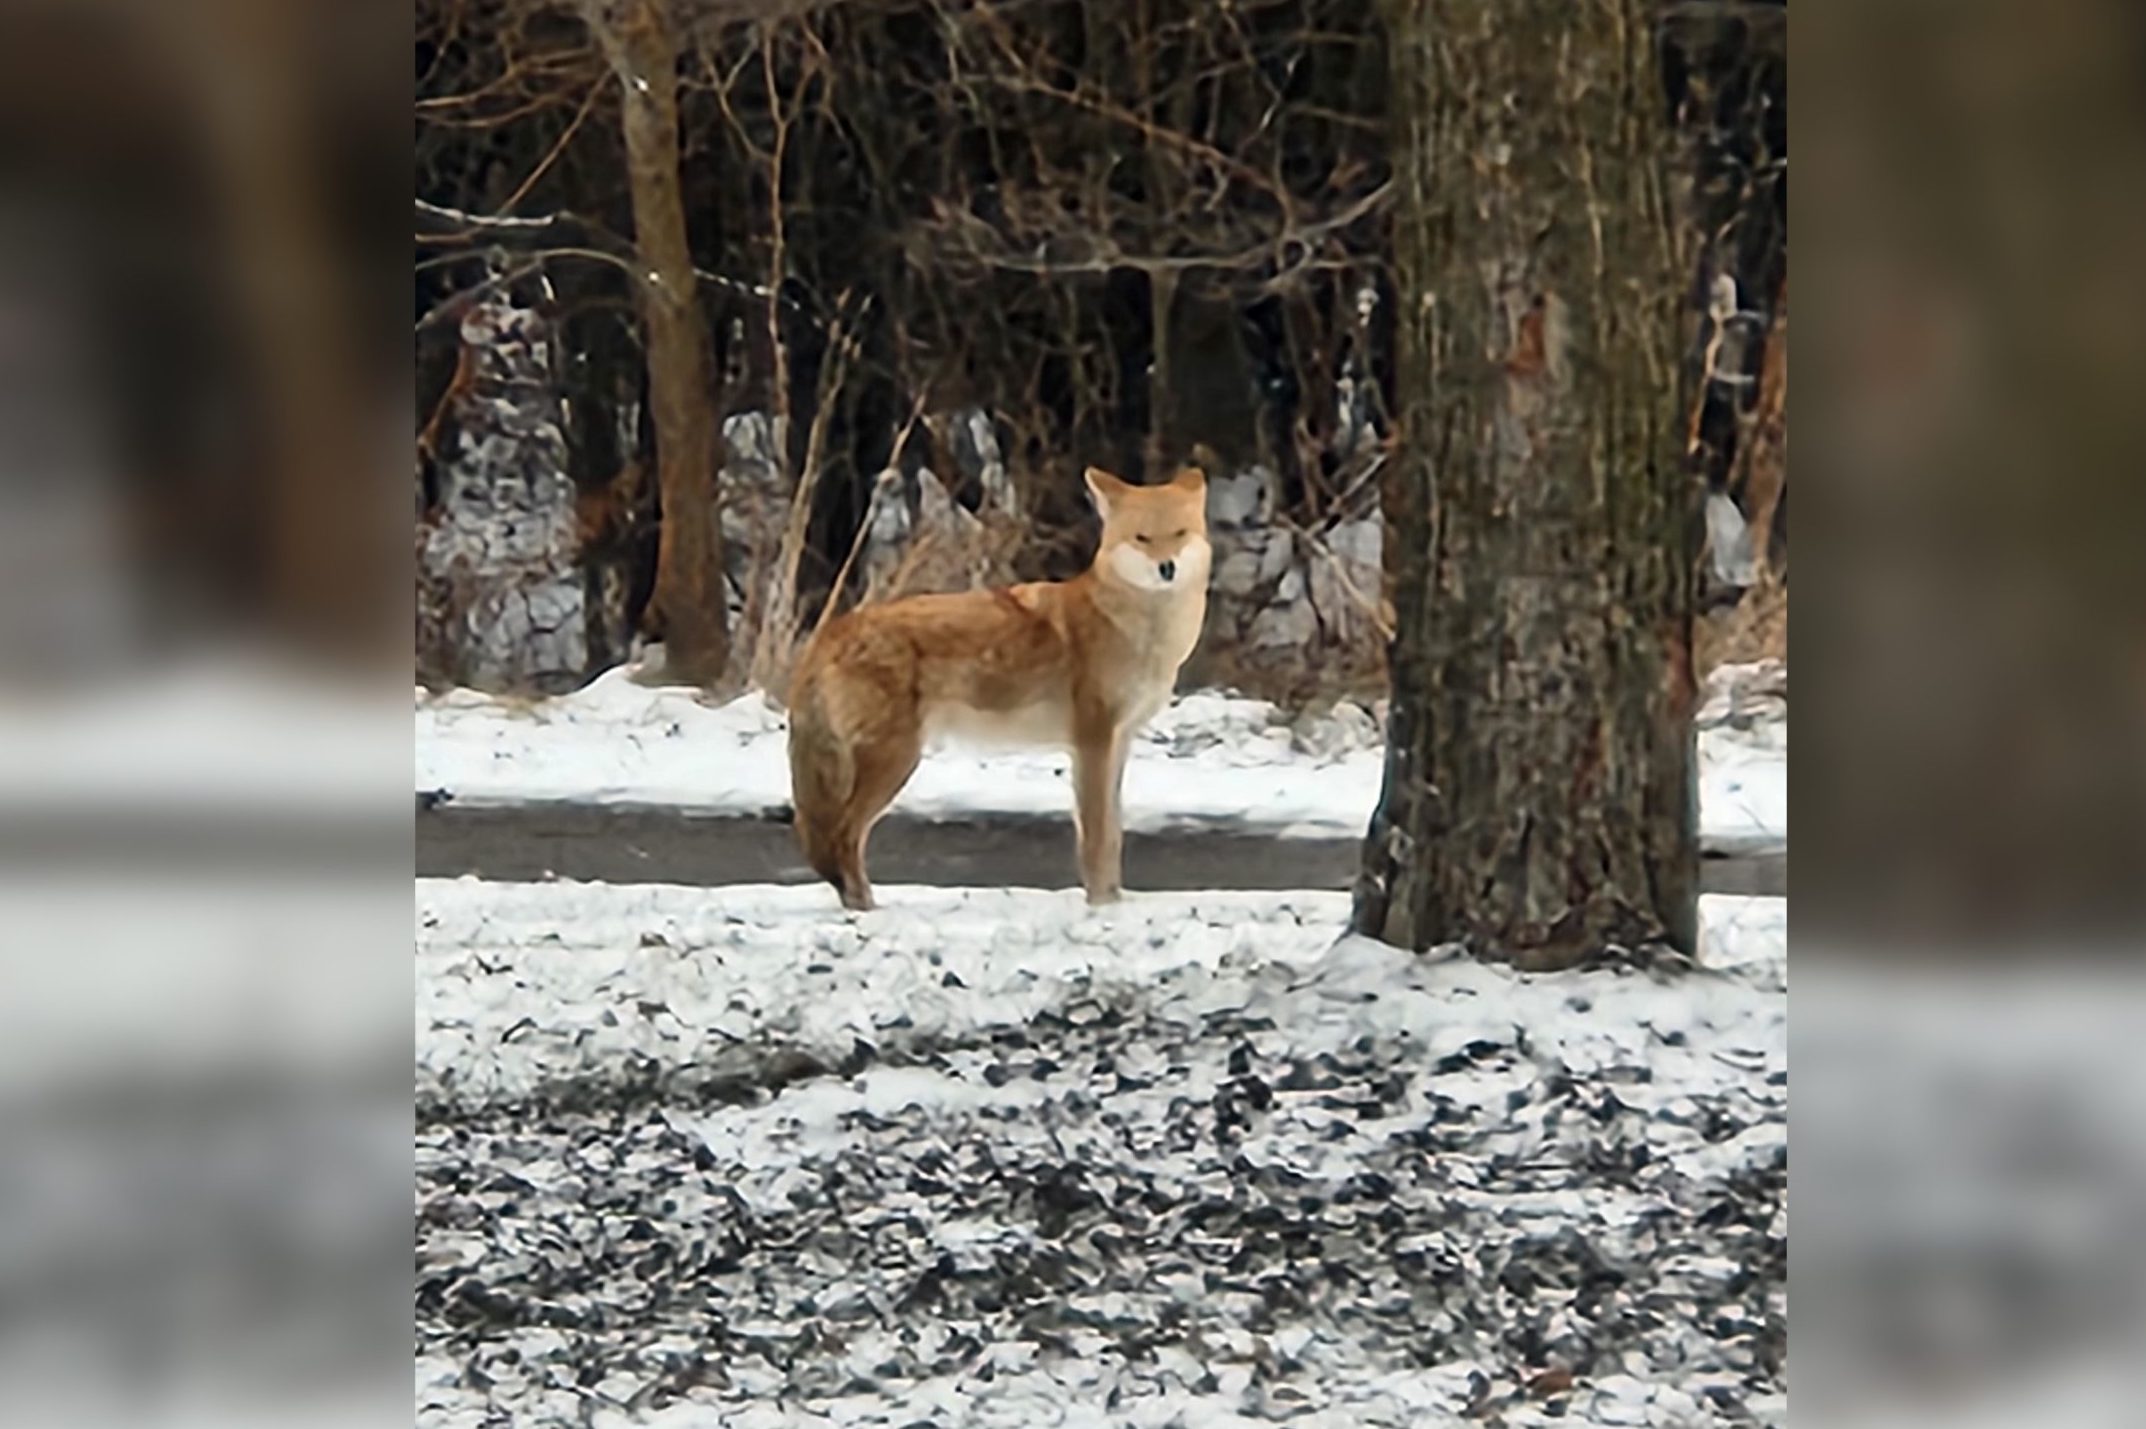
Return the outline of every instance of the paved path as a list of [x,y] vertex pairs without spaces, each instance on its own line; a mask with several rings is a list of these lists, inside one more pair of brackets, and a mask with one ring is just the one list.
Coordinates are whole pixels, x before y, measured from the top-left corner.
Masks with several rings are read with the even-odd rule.
[[[475,876],[521,883],[553,877],[583,881],[717,885],[814,882],[798,852],[785,812],[757,818],[694,815],[677,811],[563,804],[481,807],[419,803],[416,818],[416,874],[421,877]],[[1070,818],[995,815],[987,821],[926,821],[894,815],[883,821],[872,837],[871,872],[876,883],[948,886],[1064,888],[1076,883]],[[1128,888],[1146,891],[1344,889],[1354,881],[1360,841],[1197,831],[1126,835],[1125,874]],[[1786,845],[1711,849],[1702,867],[1702,889],[1712,893],[1787,895]]]

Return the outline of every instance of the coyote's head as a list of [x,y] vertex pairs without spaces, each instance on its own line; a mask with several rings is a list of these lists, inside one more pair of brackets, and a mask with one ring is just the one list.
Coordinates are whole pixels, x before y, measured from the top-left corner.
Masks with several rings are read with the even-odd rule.
[[1087,486],[1104,523],[1095,566],[1104,578],[1147,592],[1205,591],[1211,563],[1205,511],[1206,477],[1198,467],[1183,468],[1169,483],[1137,487],[1093,466],[1084,473]]

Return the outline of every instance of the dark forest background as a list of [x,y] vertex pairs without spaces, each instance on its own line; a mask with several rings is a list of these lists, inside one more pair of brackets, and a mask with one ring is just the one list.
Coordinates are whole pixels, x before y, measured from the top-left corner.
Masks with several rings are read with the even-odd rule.
[[[637,630],[664,633],[655,587],[661,527],[683,488],[658,478],[646,277],[623,119],[645,82],[619,32],[653,25],[676,62],[676,182],[694,274],[691,301],[723,547],[725,678],[779,686],[788,648],[827,601],[1075,570],[1090,532],[1077,476],[1090,463],[1141,479],[1196,459],[1216,478],[1217,608],[1192,676],[1289,698],[1374,687],[1392,611],[1381,593],[1379,492],[1394,434],[1386,46],[1375,7],[1332,0],[1255,3],[697,3],[420,0],[416,50],[419,666],[427,682],[565,688],[625,657]],[[1712,493],[1699,659],[1752,658],[1786,648],[1786,8],[1709,2],[1660,11],[1662,85],[1692,244],[1689,461]]]

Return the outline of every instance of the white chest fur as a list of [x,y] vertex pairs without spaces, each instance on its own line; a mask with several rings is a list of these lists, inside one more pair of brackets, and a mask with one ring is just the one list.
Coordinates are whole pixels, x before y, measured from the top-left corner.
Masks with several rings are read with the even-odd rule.
[[1005,710],[985,710],[962,704],[950,704],[933,709],[926,719],[926,741],[935,744],[951,743],[988,749],[1065,748],[1072,743],[1072,721],[1069,706],[1055,702],[1041,702]]

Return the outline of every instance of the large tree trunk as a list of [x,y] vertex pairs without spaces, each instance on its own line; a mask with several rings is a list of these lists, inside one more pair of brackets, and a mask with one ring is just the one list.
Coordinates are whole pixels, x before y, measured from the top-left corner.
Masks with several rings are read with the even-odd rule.
[[1697,868],[1690,636],[1702,493],[1680,461],[1678,392],[1688,268],[1668,192],[1667,138],[1647,4],[1629,0],[1573,7],[1562,0],[1396,0],[1389,8],[1397,154],[1398,389],[1404,449],[1386,488],[1388,573],[1395,586],[1394,697],[1383,795],[1368,835],[1354,913],[1356,929],[1402,947],[1460,942],[1478,954],[1535,967],[1568,966],[1610,946],[1695,945]]
[[707,685],[722,677],[728,664],[728,632],[721,536],[715,497],[718,431],[711,403],[708,354],[681,194],[676,85],[677,47],[663,0],[587,0],[585,11],[619,80],[648,355],[650,411],[655,433],[662,515],[656,577],[649,607],[662,632],[672,673]]

